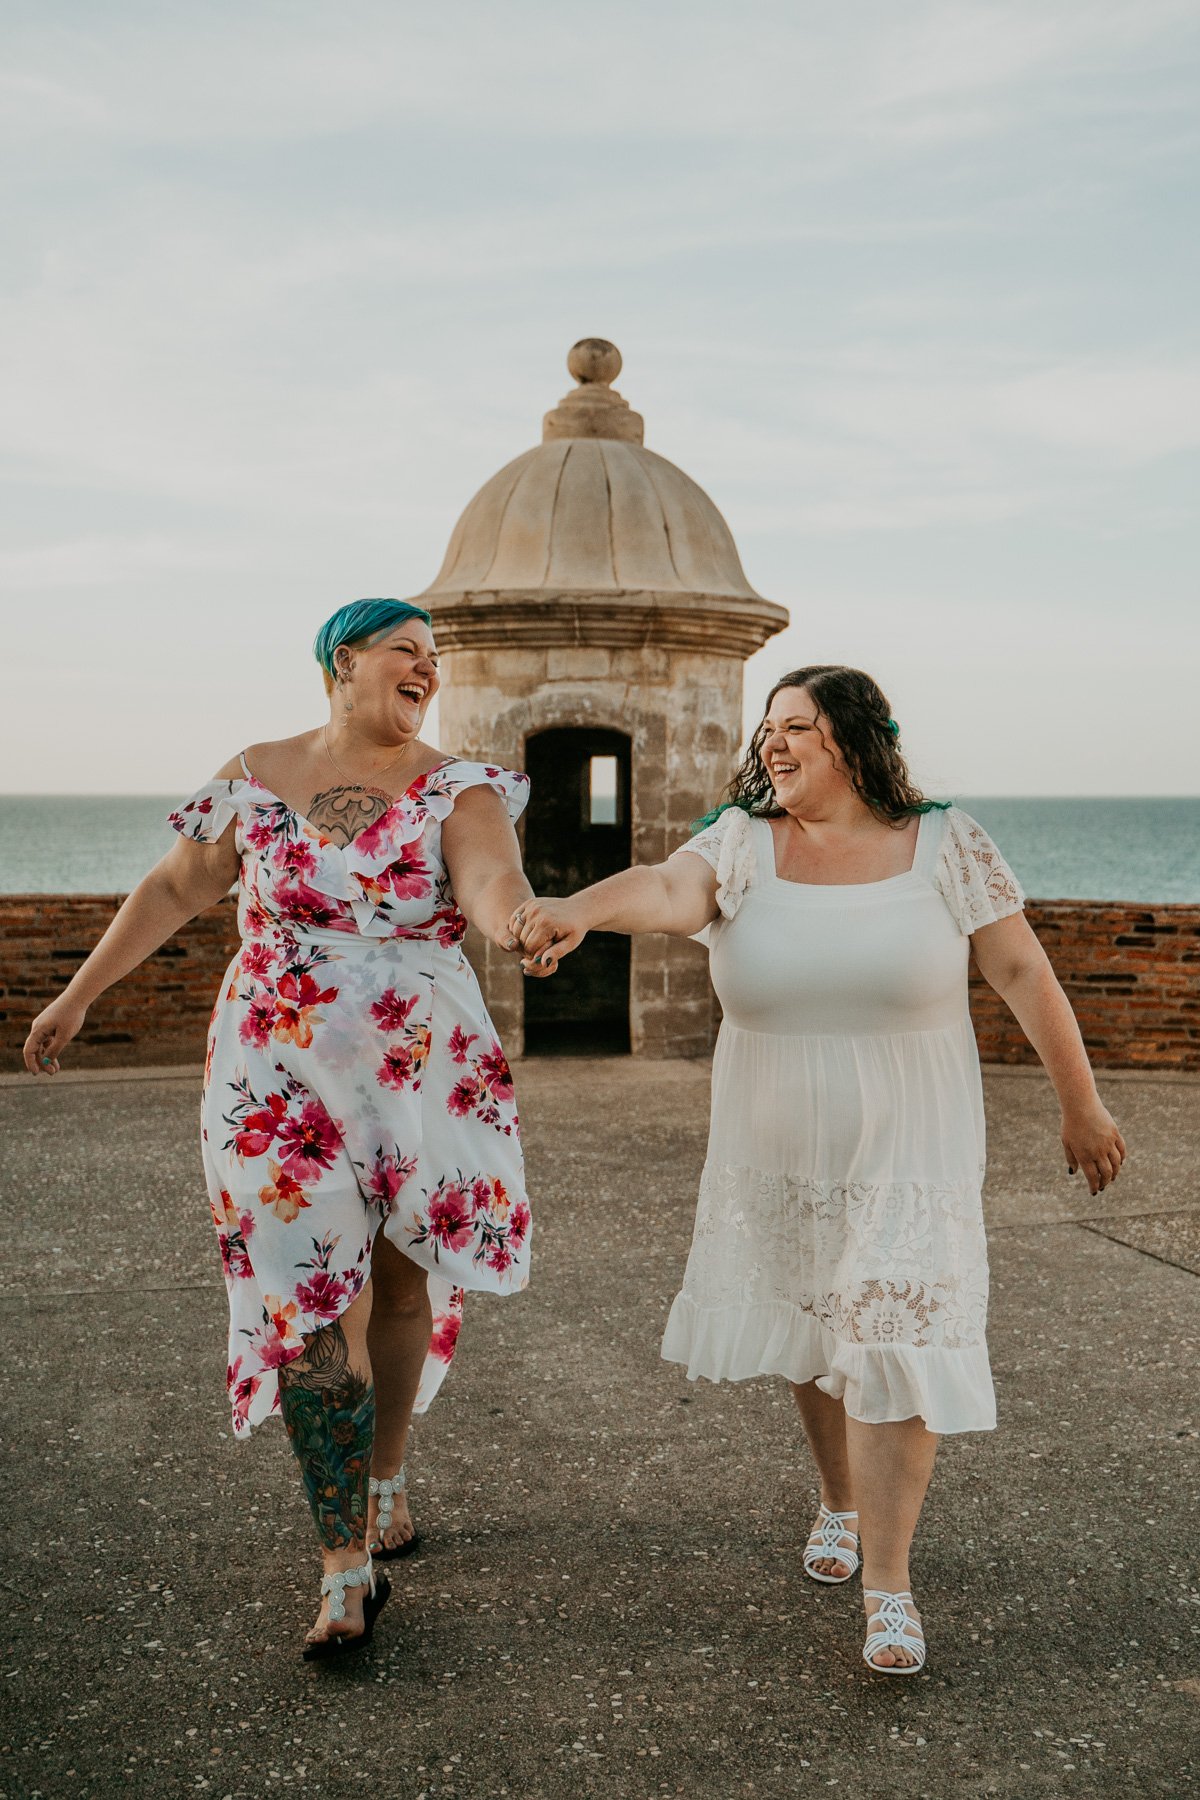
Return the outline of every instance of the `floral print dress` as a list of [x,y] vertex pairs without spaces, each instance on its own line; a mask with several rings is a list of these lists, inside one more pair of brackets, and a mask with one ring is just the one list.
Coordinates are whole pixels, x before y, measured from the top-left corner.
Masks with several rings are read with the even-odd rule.
[[304,1337],[335,1320],[362,1289],[379,1229],[427,1272],[435,1323],[415,1410],[428,1407],[452,1358],[466,1288],[508,1294],[527,1286],[531,1231],[511,1073],[461,945],[467,925],[453,898],[441,853],[441,826],[463,790],[485,783],[501,795],[515,820],[528,798],[526,776],[452,758],[418,779],[382,817],[340,848],[250,774],[243,760],[244,779],[213,781],[169,816],[174,829],[196,841],[214,844],[236,819],[241,949],[226,973],[210,1029],[202,1107],[203,1160],[230,1303],[228,1385],[237,1437],[279,1409],[277,1368],[302,1353]]

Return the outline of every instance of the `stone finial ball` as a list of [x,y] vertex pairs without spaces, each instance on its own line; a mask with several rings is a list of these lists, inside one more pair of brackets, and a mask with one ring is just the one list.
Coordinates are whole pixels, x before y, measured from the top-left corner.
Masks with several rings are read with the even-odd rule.
[[606,340],[594,337],[578,340],[568,352],[567,365],[570,374],[581,384],[611,384],[621,372],[622,358],[617,346]]

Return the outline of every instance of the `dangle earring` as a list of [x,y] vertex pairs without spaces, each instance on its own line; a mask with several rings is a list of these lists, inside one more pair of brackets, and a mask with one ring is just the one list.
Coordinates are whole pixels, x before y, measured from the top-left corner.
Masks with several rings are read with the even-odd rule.
[[[353,702],[347,697],[343,696],[343,711],[342,718],[343,722],[354,709]],[[340,691],[344,689],[345,683],[345,675],[339,671],[337,678],[337,685]]]

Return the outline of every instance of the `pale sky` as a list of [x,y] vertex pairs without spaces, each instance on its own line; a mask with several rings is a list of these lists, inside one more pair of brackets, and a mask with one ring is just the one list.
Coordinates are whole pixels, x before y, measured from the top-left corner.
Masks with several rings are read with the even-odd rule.
[[613,338],[626,358],[619,388],[646,419],[646,442],[705,486],[732,525],[749,579],[795,621],[747,667],[749,703],[785,668],[816,660],[855,662],[885,684],[917,772],[939,793],[1198,793],[1200,308],[1197,290],[1200,0],[845,0],[613,0],[599,9],[572,0],[207,1],[193,5],[9,2],[0,32],[4,133],[0,452],[6,469],[1,790],[186,793],[246,742],[305,729],[324,714],[310,638],[335,605],[368,594],[414,595],[436,574],[454,519],[484,479],[540,438],[540,415],[568,389],[565,350],[583,334]]

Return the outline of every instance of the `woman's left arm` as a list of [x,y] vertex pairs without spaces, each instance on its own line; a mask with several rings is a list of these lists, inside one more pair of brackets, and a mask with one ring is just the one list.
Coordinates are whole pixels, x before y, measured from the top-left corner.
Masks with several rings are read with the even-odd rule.
[[1062,1107],[1062,1137],[1070,1175],[1082,1168],[1093,1195],[1115,1179],[1126,1156],[1126,1146],[1112,1118],[1098,1096],[1093,1075],[1074,1014],[1043,949],[1023,915],[1015,914],[976,930],[971,941],[982,975],[1010,1008],[1048,1072]]
[[533,898],[532,889],[523,872],[519,842],[502,798],[493,788],[480,785],[463,790],[442,826],[442,850],[455,901],[468,920],[504,951],[520,949],[508,926],[511,915],[524,902]]

